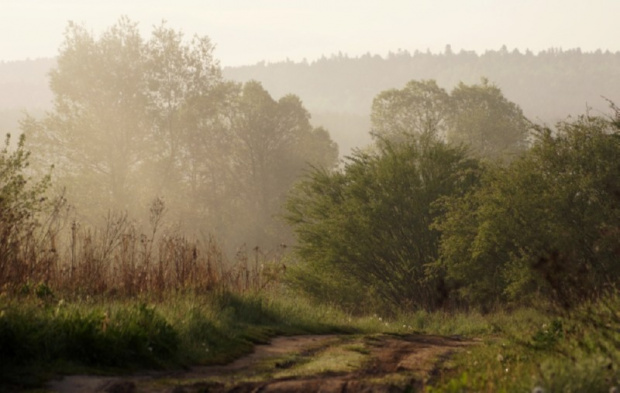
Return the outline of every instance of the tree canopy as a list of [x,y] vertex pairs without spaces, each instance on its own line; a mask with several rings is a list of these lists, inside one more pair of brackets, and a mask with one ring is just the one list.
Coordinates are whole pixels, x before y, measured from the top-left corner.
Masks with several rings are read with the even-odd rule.
[[56,67],[51,73],[51,88],[54,94],[54,108],[41,120],[30,117],[22,121],[22,129],[31,136],[33,150],[45,167],[54,164],[57,183],[67,186],[67,196],[84,219],[92,220],[105,215],[107,210],[125,210],[140,218],[138,212],[145,212],[151,200],[157,196],[165,200],[170,214],[185,229],[198,233],[217,232],[228,239],[233,247],[245,242],[257,245],[277,244],[286,238],[287,229],[274,223],[273,217],[278,214],[284,193],[308,165],[333,167],[337,159],[337,148],[326,131],[311,127],[308,113],[298,96],[287,95],[275,101],[259,82],[249,82],[243,85],[223,80],[218,62],[213,56],[214,47],[208,37],[194,37],[188,40],[182,34],[162,24],[154,29],[150,38],[145,39],[140,35],[137,24],[123,17],[99,37],[78,24],[69,23]]
[[449,118],[452,111],[452,102],[450,97],[444,89],[440,88],[434,80],[416,81],[412,80],[401,90],[393,89],[382,92],[374,99],[371,116],[373,127],[371,132],[374,136],[391,140],[398,140],[411,135],[417,135],[432,134],[442,138],[446,138]]
[[401,90],[393,89],[382,92],[374,99],[371,116],[372,133],[376,140],[398,141],[412,134],[423,135],[433,135],[454,144],[465,144],[479,157],[494,160],[513,158],[526,147],[529,124],[519,107],[505,98],[498,87],[490,84],[484,78],[480,84],[470,86],[460,83],[450,95],[433,80],[411,81]]
[[474,154],[485,158],[508,160],[514,158],[526,148],[528,132],[530,125],[519,106],[505,98],[498,87],[483,79],[481,84],[468,86],[461,82],[452,92],[451,97],[453,105],[446,139],[453,143],[463,143],[471,147]]
[[342,303],[367,302],[396,308],[405,305],[415,308],[433,309],[441,305],[447,296],[442,277],[429,275],[428,267],[437,259],[440,232],[430,226],[440,212],[433,205],[442,197],[465,192],[477,178],[477,161],[468,159],[463,149],[451,147],[439,140],[409,136],[403,143],[382,143],[377,153],[357,152],[347,161],[341,171],[314,170],[293,192],[287,204],[287,217],[298,237],[298,254],[302,261],[294,276],[294,282],[316,297]]
[[573,121],[559,122],[555,130],[539,125],[533,147],[523,156],[504,168],[494,168],[484,176],[480,187],[462,197],[446,202],[447,213],[439,219],[437,228],[442,232],[440,267],[445,270],[449,284],[458,291],[458,297],[474,303],[484,303],[502,301],[525,301],[543,295],[565,302],[601,294],[617,284],[620,216],[620,191],[617,180],[620,176],[620,129],[616,123],[606,118],[585,115]]
[[[373,120],[378,136],[376,149],[368,153],[357,151],[338,172],[314,171],[295,191],[289,199],[287,216],[298,236],[300,265],[292,276],[292,282],[315,297],[351,306],[353,299],[365,299],[376,307],[399,304],[414,308],[461,307],[490,307],[508,302],[522,304],[541,298],[569,306],[606,293],[618,285],[620,245],[620,191],[617,180],[620,176],[620,144],[617,109],[612,117],[586,115],[560,122],[554,128],[534,125],[531,146],[525,146],[526,121],[517,107],[503,98],[499,89],[484,82],[476,86],[460,85],[450,96],[454,112],[447,115],[447,142],[437,132],[442,123],[431,120],[426,92],[432,89],[434,97],[444,97],[431,81],[410,83],[401,91],[389,90],[377,96]],[[479,138],[481,143],[472,142],[465,151],[459,138]]]

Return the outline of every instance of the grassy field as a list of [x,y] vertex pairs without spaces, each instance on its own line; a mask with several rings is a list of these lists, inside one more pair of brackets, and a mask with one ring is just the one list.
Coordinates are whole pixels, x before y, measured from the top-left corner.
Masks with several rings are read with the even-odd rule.
[[350,332],[356,329],[373,329],[373,323],[361,323],[357,326],[352,326],[345,315],[325,307],[315,307],[301,301],[272,300],[267,296],[256,294],[236,294],[222,292],[205,295],[182,295],[172,296],[161,302],[144,302],[136,300],[119,300],[87,299],[72,301],[59,300],[51,294],[47,297],[25,296],[18,298],[1,297],[0,305],[0,379],[7,389],[11,386],[35,387],[55,373],[70,373],[101,370],[105,372],[125,373],[144,368],[176,368],[188,365],[224,363],[250,351],[254,344],[267,342],[270,337],[305,333]]
[[238,294],[222,291],[199,295],[187,294],[171,295],[162,302],[87,298],[67,301],[47,292],[24,294],[19,297],[1,296],[0,301],[0,378],[4,391],[35,388],[55,374],[84,372],[121,374],[143,369],[179,368],[188,365],[224,363],[251,351],[254,344],[266,342],[276,335],[341,333],[426,333],[473,338],[481,343],[458,352],[438,365],[427,392],[521,392],[540,387],[547,392],[606,392],[618,383],[619,316],[616,310],[617,298],[585,306],[568,314],[529,309],[481,314],[476,312],[458,313],[433,313],[419,312],[389,317],[377,315],[354,316],[325,305],[315,305],[280,288],[267,292]]

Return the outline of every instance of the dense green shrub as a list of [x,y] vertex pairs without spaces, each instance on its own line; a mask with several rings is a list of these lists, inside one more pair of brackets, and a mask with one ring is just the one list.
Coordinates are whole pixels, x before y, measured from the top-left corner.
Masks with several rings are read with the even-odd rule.
[[24,284],[31,277],[36,275],[46,268],[35,262],[40,258],[28,253],[39,251],[33,249],[34,241],[33,242],[34,232],[38,227],[37,214],[44,206],[45,199],[44,194],[49,185],[49,175],[37,182],[28,177],[29,158],[30,154],[24,147],[25,139],[23,134],[15,147],[11,147],[10,135],[7,135],[4,146],[0,151],[0,291],[7,286],[18,286]]
[[4,362],[24,365],[34,362],[49,362],[63,360],[96,366],[158,365],[165,358],[173,360],[179,343],[178,335],[170,324],[150,306],[138,305],[111,312],[99,307],[90,308],[85,311],[80,309],[59,307],[42,310],[32,307],[20,308],[13,306],[4,309],[0,318],[0,359]]
[[488,304],[500,301],[526,301],[544,297],[554,299],[566,306],[583,299],[599,295],[616,287],[620,274],[620,182],[620,127],[608,118],[584,116],[575,120],[558,123],[556,131],[542,126],[537,129],[534,145],[523,157],[514,161],[507,168],[495,168],[483,177],[481,186],[464,197],[453,198],[445,202],[446,214],[438,219],[437,227],[442,233],[440,268],[445,269],[449,286],[457,290],[457,297],[464,301],[475,304]]
[[287,203],[287,218],[296,232],[299,244],[297,254],[301,261],[291,275],[293,284],[317,298],[343,304],[371,302],[376,306],[389,304],[393,307],[434,308],[441,306],[447,296],[442,277],[429,273],[428,268],[437,258],[440,232],[430,227],[432,223],[441,212],[433,206],[437,200],[448,195],[463,194],[478,178],[477,161],[467,159],[464,149],[451,147],[428,135],[419,138],[410,137],[406,142],[395,144],[387,142],[380,145],[376,153],[357,152],[346,162],[342,171],[331,172],[317,169],[295,189]]

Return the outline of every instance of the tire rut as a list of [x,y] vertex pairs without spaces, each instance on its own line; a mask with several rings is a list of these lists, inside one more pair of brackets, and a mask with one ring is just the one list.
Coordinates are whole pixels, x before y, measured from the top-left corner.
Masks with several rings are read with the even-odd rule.
[[270,344],[256,346],[254,352],[227,365],[217,366],[195,367],[189,370],[166,373],[155,373],[125,377],[68,376],[49,385],[50,391],[60,393],[94,392],[111,393],[196,393],[211,392],[216,393],[277,392],[388,392],[416,391],[423,388],[440,363],[453,353],[475,343],[464,339],[424,335],[395,335],[382,334],[362,336],[312,335],[274,338]]

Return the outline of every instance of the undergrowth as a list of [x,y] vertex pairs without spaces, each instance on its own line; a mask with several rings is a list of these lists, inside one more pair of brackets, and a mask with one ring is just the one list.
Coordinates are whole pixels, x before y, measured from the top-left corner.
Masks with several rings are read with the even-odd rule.
[[426,390],[430,393],[483,392],[602,392],[617,391],[620,381],[620,315],[617,311],[620,300],[616,295],[568,310],[522,310],[511,313],[500,313],[486,316],[493,330],[480,336],[480,344],[459,353],[443,366],[441,371]]
[[348,315],[327,306],[316,306],[304,300],[285,296],[276,296],[275,292],[237,294],[225,291],[215,291],[209,294],[172,294],[161,302],[147,302],[139,300],[115,300],[90,298],[68,301],[50,296],[0,297],[0,386],[8,390],[39,385],[55,373],[96,372],[128,373],[142,368],[174,368],[199,364],[203,365],[224,363],[251,351],[254,344],[266,342],[275,335],[342,333],[373,330],[373,326],[361,323],[357,326]]
[[52,376],[64,373],[129,373],[146,368],[177,368],[192,365],[222,364],[250,352],[255,344],[268,342],[275,335],[350,333],[439,334],[476,342],[442,363],[427,385],[427,392],[527,392],[539,387],[545,392],[607,392],[619,382],[620,315],[616,312],[619,300],[615,298],[587,305],[566,313],[537,309],[523,309],[482,314],[477,312],[457,313],[420,311],[389,318],[378,315],[354,316],[328,305],[318,305],[278,287],[266,292],[235,293],[228,291],[213,291],[208,294],[172,293],[162,301],[138,299],[112,300],[106,298],[58,299],[52,292],[40,291],[18,297],[0,296],[0,389],[8,391],[39,386]]

